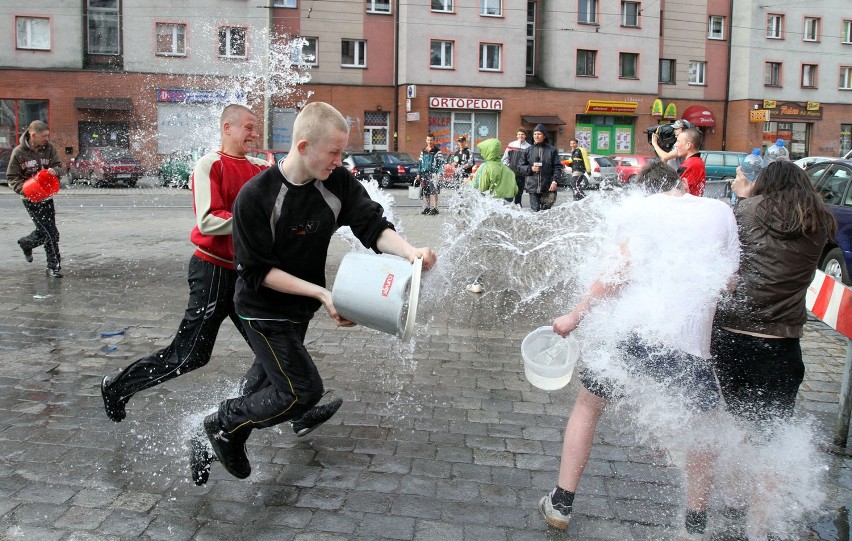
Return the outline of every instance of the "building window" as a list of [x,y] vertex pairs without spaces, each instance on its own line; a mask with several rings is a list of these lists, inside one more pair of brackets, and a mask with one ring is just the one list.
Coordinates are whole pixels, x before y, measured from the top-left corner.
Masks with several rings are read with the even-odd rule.
[[480,14],[483,16],[502,16],[502,0],[480,0]]
[[706,61],[690,61],[689,66],[689,79],[688,84],[693,85],[705,85],[706,65]]
[[725,17],[719,16],[710,16],[708,23],[708,39],[717,40],[724,40],[724,27]]
[[366,10],[368,13],[389,14],[391,13],[391,7],[390,0],[366,0]]
[[849,152],[852,148],[852,124],[841,124],[840,147],[840,155],[844,155]]
[[449,69],[453,67],[453,42],[449,41],[443,41],[433,40],[431,41],[430,54],[430,65],[432,68]]
[[435,12],[453,12],[453,0],[431,0],[431,10]]
[[13,147],[17,145],[19,136],[33,120],[41,120],[49,124],[49,109],[47,100],[32,100],[0,99],[0,147]]
[[366,40],[347,40],[345,39],[341,41],[341,66],[346,67],[366,68]]
[[766,62],[764,70],[764,86],[781,87],[781,62]]
[[852,44],[852,20],[843,20],[842,25],[842,43],[847,44]]
[[247,29],[243,27],[220,27],[218,31],[218,45],[219,57],[226,58],[246,58],[246,43]]
[[674,59],[660,59],[659,64],[659,83],[664,84],[676,84],[675,74],[676,62]]
[[526,49],[526,75],[531,76],[535,74],[535,44],[536,12],[537,3],[532,1],[527,3],[527,17],[526,34],[527,38]]
[[102,55],[120,55],[120,40],[119,7],[118,0],[87,0],[87,53]]
[[299,65],[314,66],[318,66],[318,38],[312,37],[301,37],[303,44],[301,49],[294,49],[293,63]]
[[161,23],[156,23],[156,54],[159,56],[186,56],[186,24]]
[[783,31],[784,15],[770,14],[767,16],[766,37],[770,39],[783,39]]
[[274,0],[273,7],[296,8],[298,7],[297,0]]
[[597,0],[578,0],[578,22],[588,24],[597,24]]
[[852,90],[852,66],[841,66],[840,70],[839,89],[846,90]]
[[817,65],[804,64],[802,67],[802,73],[801,86],[804,88],[817,88]]
[[482,71],[501,71],[501,52],[502,46],[498,44],[492,44],[484,43],[480,45],[480,54],[479,69]]
[[625,27],[639,27],[640,2],[621,2],[621,25]]
[[16,45],[18,49],[45,50],[50,50],[50,22],[48,18],[34,17],[16,17]]
[[578,76],[595,76],[596,51],[592,50],[577,50],[576,75]]
[[627,78],[634,79],[638,78],[638,59],[639,55],[635,53],[619,53],[619,78]]
[[819,25],[820,19],[809,17],[804,18],[803,41],[809,41],[814,42],[819,40]]

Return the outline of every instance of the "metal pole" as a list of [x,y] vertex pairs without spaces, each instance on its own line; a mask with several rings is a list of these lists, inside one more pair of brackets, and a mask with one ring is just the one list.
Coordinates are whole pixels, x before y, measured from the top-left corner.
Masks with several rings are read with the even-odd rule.
[[852,413],[852,389],[849,388],[852,383],[852,339],[847,339],[847,350],[845,362],[844,372],[839,401],[839,409],[835,425],[834,440],[834,444],[841,448],[846,448],[849,433],[850,419],[850,413]]

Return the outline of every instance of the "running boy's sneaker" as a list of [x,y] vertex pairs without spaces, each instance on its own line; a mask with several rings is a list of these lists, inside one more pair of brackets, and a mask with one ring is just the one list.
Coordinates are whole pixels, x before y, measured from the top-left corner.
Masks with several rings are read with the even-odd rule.
[[105,410],[108,417],[115,422],[120,422],[126,417],[125,404],[121,399],[109,390],[109,386],[112,382],[110,376],[106,375],[102,380],[100,388]]
[[47,277],[54,278],[61,278],[64,276],[63,275],[58,268],[47,267],[45,272]]
[[297,437],[303,437],[328,420],[335,414],[342,404],[342,399],[338,398],[331,402],[320,406],[316,406],[307,411],[299,418],[290,422]]
[[203,426],[215,455],[229,473],[240,479],[246,479],[251,473],[251,466],[246,454],[245,441],[239,441],[232,435],[224,431],[219,422],[217,412],[205,417]]
[[32,249],[25,246],[19,238],[18,242],[19,246],[23,252],[25,258],[27,262],[32,263],[33,261],[33,254]]
[[195,485],[200,486],[204,485],[208,481],[210,468],[212,462],[215,457],[210,455],[208,449],[201,440],[194,436],[190,440],[189,444],[190,452],[190,466],[192,479]]
[[571,509],[561,504],[553,504],[549,494],[542,497],[539,503],[539,510],[548,525],[561,530],[567,530],[569,526],[571,517]]

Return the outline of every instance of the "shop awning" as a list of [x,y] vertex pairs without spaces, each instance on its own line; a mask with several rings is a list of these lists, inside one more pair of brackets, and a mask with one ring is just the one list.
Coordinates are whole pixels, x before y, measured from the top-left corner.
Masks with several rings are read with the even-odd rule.
[[682,117],[683,119],[688,121],[698,127],[716,127],[716,120],[714,114],[710,110],[703,106],[699,105],[693,105],[684,110]]
[[593,100],[589,100],[586,105],[585,114],[604,115],[635,115],[638,104],[637,102],[615,101]]
[[557,116],[522,116],[522,121],[526,123],[534,124],[535,125],[539,124],[550,125],[564,125],[567,123]]
[[93,98],[75,97],[74,104],[77,109],[113,110],[128,111],[132,110],[132,102],[130,98]]

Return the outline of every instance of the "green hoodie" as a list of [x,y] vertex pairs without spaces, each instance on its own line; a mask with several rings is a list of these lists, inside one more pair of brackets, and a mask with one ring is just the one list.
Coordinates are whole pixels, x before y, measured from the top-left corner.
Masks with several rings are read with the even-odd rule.
[[514,172],[506,166],[501,163],[502,153],[502,144],[498,139],[492,138],[481,142],[477,146],[484,161],[475,174],[473,185],[482,192],[489,192],[494,197],[506,199],[515,197],[518,189]]

